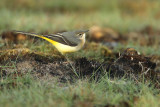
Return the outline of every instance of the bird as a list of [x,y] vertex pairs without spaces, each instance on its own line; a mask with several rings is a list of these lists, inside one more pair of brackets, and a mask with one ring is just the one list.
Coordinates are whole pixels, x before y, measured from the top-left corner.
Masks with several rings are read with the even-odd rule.
[[66,54],[67,53],[79,51],[84,45],[86,40],[85,41],[86,35],[86,33],[90,30],[74,30],[76,31],[71,31],[59,33],[46,35],[41,35],[33,33],[29,33],[21,31],[14,31],[15,33],[27,35],[38,37],[45,40],[49,42],[53,45],[54,45],[57,50],[63,54]]

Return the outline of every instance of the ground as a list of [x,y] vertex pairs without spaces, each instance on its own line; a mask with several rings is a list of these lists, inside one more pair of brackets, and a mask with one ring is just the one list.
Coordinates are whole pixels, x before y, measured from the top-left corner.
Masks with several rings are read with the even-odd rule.
[[[3,106],[43,106],[82,107],[130,107],[134,106],[143,107],[160,107],[160,101],[160,37],[160,17],[159,10],[160,4],[158,0],[152,1],[147,0],[135,1],[124,0],[120,1],[116,0],[104,0],[98,1],[94,0],[91,2],[84,0],[77,1],[71,0],[66,1],[54,0],[48,0],[46,1],[40,0],[38,4],[36,0],[1,0],[0,9],[1,18],[0,23],[0,104]],[[58,52],[56,48],[46,41],[37,38],[29,37],[28,35],[16,34],[15,30],[41,34],[49,34],[66,31],[76,30],[77,29],[90,29],[87,34],[85,46],[80,51],[63,55]]]

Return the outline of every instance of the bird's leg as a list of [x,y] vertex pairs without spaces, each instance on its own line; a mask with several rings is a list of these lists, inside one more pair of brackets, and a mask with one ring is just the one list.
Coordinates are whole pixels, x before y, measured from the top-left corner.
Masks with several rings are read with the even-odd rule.
[[69,64],[70,64],[72,69],[73,69],[74,74],[78,77],[80,76],[78,75],[75,68],[68,57],[67,54],[61,53],[66,59]]

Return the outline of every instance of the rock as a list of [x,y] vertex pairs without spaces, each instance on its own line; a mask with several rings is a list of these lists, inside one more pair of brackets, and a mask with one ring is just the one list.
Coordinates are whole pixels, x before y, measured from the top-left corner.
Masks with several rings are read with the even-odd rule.
[[89,38],[91,41],[100,42],[108,42],[117,41],[119,38],[120,37],[118,33],[112,29],[110,28],[103,28],[96,26],[92,26],[94,27],[91,27],[89,31],[90,31],[89,34]]

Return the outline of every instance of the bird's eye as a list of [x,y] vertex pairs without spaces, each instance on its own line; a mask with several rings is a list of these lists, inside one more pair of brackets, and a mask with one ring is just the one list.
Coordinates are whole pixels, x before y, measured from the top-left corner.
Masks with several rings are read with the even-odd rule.
[[82,36],[81,32],[80,34],[77,35]]

